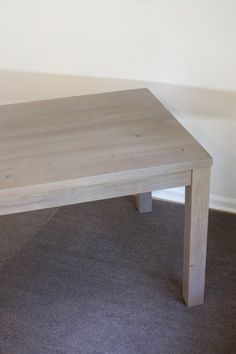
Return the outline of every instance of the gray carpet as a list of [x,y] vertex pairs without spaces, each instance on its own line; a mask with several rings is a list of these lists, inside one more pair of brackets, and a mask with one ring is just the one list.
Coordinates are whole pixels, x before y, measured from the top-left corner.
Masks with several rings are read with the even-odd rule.
[[[133,198],[119,198],[110,200],[71,206],[49,211],[43,211],[0,217],[0,228],[3,235],[2,248],[6,244],[9,250],[1,255],[6,260],[0,269],[0,354],[52,354],[57,353],[78,354],[179,354],[236,353],[236,215],[211,211],[210,215],[207,265],[206,298],[204,305],[189,309],[183,304],[181,294],[183,231],[183,206],[154,201],[154,209],[152,213],[140,215],[134,208]],[[10,243],[17,248],[18,252],[9,251]]]

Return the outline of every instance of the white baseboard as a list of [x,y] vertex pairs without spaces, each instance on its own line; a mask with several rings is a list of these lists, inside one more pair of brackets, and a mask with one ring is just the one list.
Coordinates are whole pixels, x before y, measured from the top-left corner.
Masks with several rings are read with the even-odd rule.
[[[176,188],[168,189],[160,191],[153,192],[152,195],[154,199],[159,199],[180,203],[184,203],[185,195],[184,188],[182,187],[180,188]],[[210,208],[223,211],[234,213],[236,213],[236,199],[223,197],[214,195],[210,195]]]

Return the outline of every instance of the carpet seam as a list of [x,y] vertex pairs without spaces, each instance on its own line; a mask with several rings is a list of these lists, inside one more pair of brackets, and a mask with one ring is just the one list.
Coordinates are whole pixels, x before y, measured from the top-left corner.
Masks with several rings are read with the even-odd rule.
[[55,216],[58,211],[58,209],[53,213],[45,219],[47,220],[28,237],[16,248],[6,257],[6,259],[0,262],[0,272],[4,267],[4,266],[12,260],[15,256],[17,254],[25,247],[27,243],[35,237],[47,224],[51,219],[51,218]]

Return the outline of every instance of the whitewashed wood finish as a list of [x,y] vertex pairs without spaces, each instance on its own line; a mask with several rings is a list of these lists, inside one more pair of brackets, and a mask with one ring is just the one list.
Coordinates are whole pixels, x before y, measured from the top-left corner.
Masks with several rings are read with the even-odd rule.
[[136,171],[142,171],[149,168],[151,173],[155,170],[155,174],[172,173],[211,165],[211,158],[208,154],[147,89],[134,90],[51,100],[0,106],[0,190],[52,183],[83,178],[89,178],[108,174],[112,175],[124,173],[129,173],[130,177],[135,177]]
[[192,171],[192,180],[191,185],[186,187],[185,216],[185,227],[184,250],[184,263],[183,286],[183,296],[185,301],[188,306],[192,306],[202,304],[204,301],[205,275],[206,254],[207,244],[208,216],[209,195],[210,177],[210,168],[205,168]]
[[151,212],[152,210],[152,193],[150,192],[145,192],[147,193],[142,193],[137,195],[136,198],[136,203],[137,209],[138,209],[140,213],[144,213]]
[[[185,237],[185,254],[184,295],[186,302],[190,305],[196,304],[202,301],[205,248],[205,232],[207,218],[206,195],[208,191],[208,180],[199,168],[208,170],[212,163],[212,158],[147,89],[140,89],[110,93],[0,106],[0,215],[121,196],[132,194],[139,194],[139,202],[145,195],[144,202],[139,204],[139,210],[148,209],[147,198],[152,190],[193,185],[187,188],[187,205]],[[203,220],[203,227],[197,227],[197,221],[201,213]],[[191,260],[196,260],[196,266],[190,268]],[[196,278],[200,284],[196,287]],[[207,185],[201,187],[201,182]],[[198,205],[194,204],[197,199]]]
[[182,185],[187,185],[191,183],[191,172],[180,172],[175,174],[163,175],[150,175],[146,172],[143,174],[136,173],[136,177],[131,177],[123,175],[115,176],[103,176],[89,179],[85,179],[57,182],[53,184],[43,184],[39,186],[31,186],[14,189],[0,191],[0,215],[8,214],[59,206],[105,199],[129,195],[155,190]]

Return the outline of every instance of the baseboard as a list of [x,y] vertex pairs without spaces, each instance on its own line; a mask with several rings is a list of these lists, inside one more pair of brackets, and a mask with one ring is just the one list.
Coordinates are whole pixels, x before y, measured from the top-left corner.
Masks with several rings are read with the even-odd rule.
[[[179,203],[184,203],[185,194],[184,189],[185,188],[173,188],[171,189],[164,190],[160,191],[157,191],[152,193],[153,199],[160,199],[174,202]],[[236,213],[236,199],[223,197],[214,195],[210,195],[210,208],[227,212]]]

